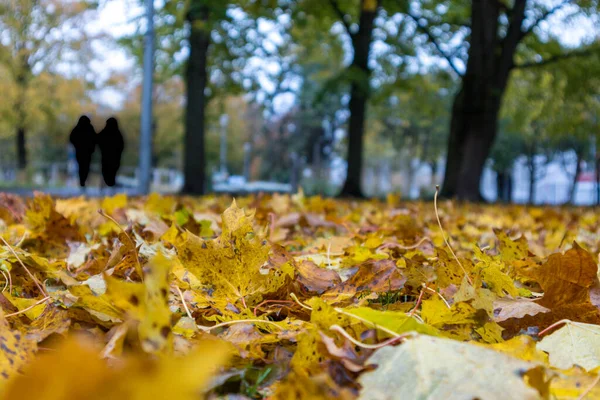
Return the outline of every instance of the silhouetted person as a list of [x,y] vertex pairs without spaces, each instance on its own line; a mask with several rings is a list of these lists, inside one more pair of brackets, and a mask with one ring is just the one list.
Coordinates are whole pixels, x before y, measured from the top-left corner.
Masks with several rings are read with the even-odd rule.
[[78,170],[80,182],[80,186],[84,188],[89,172],[92,155],[95,149],[96,141],[96,132],[91,124],[90,119],[86,116],[81,116],[77,124],[70,134],[70,142],[74,145],[78,166]]
[[104,180],[107,186],[111,187],[115,185],[116,175],[120,166],[121,156],[124,149],[124,142],[122,134],[119,130],[117,121],[114,117],[107,120],[106,127],[98,134],[98,142],[101,152],[101,156],[102,172]]

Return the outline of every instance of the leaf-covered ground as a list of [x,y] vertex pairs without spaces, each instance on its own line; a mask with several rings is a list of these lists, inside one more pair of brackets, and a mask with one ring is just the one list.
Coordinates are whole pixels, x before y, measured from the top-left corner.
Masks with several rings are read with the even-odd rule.
[[433,203],[403,203],[392,196],[385,201],[353,202],[302,196],[268,196],[235,199],[210,197],[200,199],[152,196],[147,198],[55,199],[38,193],[32,200],[0,194],[0,315],[0,392],[5,399],[141,399],[258,398],[281,399],[393,399],[442,398],[475,399],[600,398],[600,287],[597,264],[600,234],[600,223],[595,209],[463,205],[440,201],[438,221]]

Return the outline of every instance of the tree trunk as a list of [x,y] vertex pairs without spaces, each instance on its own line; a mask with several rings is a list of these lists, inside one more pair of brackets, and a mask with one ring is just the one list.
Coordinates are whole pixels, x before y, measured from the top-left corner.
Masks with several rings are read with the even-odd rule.
[[490,112],[484,112],[480,115],[471,115],[470,118],[465,118],[464,133],[465,138],[462,144],[462,149],[461,166],[459,170],[459,174],[460,178],[457,183],[456,190],[456,196],[459,200],[476,201],[481,200],[480,189],[480,183],[486,161],[497,133],[497,122],[498,110],[493,110]]
[[526,0],[516,0],[509,15],[510,21],[504,37],[500,37],[499,20],[501,13],[501,3],[495,0],[478,0],[472,2],[471,32],[466,69],[462,79],[461,89],[457,94],[453,104],[444,183],[442,195],[446,197],[456,197],[460,200],[477,201],[481,199],[479,188],[484,165],[497,133],[497,124],[501,103],[513,65],[515,51],[523,37],[521,27],[524,17]]
[[574,174],[572,183],[571,184],[569,196],[569,204],[574,204],[575,196],[577,185],[577,180],[580,174],[581,170],[581,153],[577,152],[576,153],[576,169]]
[[506,186],[505,188],[506,181],[506,177],[504,171],[497,171],[496,179],[497,197],[497,202],[505,202],[505,198]]
[[184,175],[185,183],[182,191],[187,194],[202,195],[205,191],[205,169],[206,165],[205,150],[205,116],[207,100],[205,94],[207,83],[207,67],[208,51],[210,43],[210,31],[206,27],[208,20],[208,11],[206,7],[202,7],[194,12],[190,12],[188,19],[190,27],[189,41],[190,51],[186,72],[186,86],[187,100],[185,114],[185,126]]
[[510,169],[501,171],[497,171],[497,177],[496,181],[497,189],[497,201],[508,204],[512,202],[512,174]]
[[351,34],[354,56],[350,69],[352,73],[360,73],[360,80],[352,79],[349,107],[350,116],[348,130],[347,177],[340,193],[340,197],[364,197],[361,188],[361,181],[363,165],[362,155],[363,151],[363,141],[366,109],[369,96],[369,80],[371,71],[368,64],[375,18],[381,1],[376,1],[376,7],[372,7],[372,0],[362,0],[358,32]]
[[509,170],[505,171],[505,180],[506,178],[505,185],[506,190],[505,201],[507,203],[512,203],[513,196],[513,185],[512,176],[512,172],[509,168]]
[[431,170],[431,174],[430,187],[433,188],[437,183],[438,168],[438,164],[437,161],[430,161],[429,163]]
[[351,94],[351,98],[349,106],[350,115],[348,133],[347,175],[340,196],[347,197],[364,197],[361,188],[361,181],[363,165],[362,155],[363,151],[363,144],[364,122],[366,109],[367,95],[359,93],[362,90],[358,88],[356,84],[352,84]]
[[25,170],[27,166],[27,160],[26,137],[26,133],[25,128],[20,122],[17,128],[16,138],[17,154],[17,166],[19,170]]
[[26,101],[25,98],[27,90],[28,82],[26,75],[28,71],[25,66],[19,74],[16,79],[18,91],[18,98],[14,105],[14,110],[17,118],[16,125],[16,145],[17,167],[20,171],[24,171],[26,169],[28,160],[26,142],[26,116],[25,105]]
[[464,131],[462,127],[464,123],[464,116],[461,111],[464,94],[462,88],[457,94],[454,99],[451,116],[450,127],[450,131],[447,148],[447,156],[442,189],[440,194],[444,197],[455,197],[459,176],[459,170],[461,166],[462,158],[462,148],[461,144],[464,140]]
[[528,199],[529,204],[534,204],[535,202],[535,195],[536,173],[537,175],[535,160],[535,153],[533,153],[528,159],[530,175],[529,180],[529,201]]

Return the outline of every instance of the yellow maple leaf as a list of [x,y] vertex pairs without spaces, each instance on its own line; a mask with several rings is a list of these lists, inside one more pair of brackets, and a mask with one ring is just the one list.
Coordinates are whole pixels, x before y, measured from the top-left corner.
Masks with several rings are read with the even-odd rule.
[[213,298],[224,298],[233,303],[240,300],[248,304],[255,304],[261,300],[263,294],[274,292],[284,284],[288,277],[292,277],[294,273],[293,268],[288,263],[280,267],[270,268],[264,268],[271,248],[267,241],[262,237],[254,232],[252,225],[254,212],[248,212],[238,208],[235,202],[222,214],[222,234],[214,240],[204,240],[188,232],[184,236],[183,242],[176,246],[178,251],[178,256],[185,268],[195,275],[201,283],[214,289]]

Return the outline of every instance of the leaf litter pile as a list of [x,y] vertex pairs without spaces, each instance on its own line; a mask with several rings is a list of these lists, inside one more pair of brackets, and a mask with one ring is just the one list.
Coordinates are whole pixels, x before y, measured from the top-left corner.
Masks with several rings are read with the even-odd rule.
[[5,399],[198,399],[202,398],[269,399],[563,399],[600,398],[600,285],[598,277],[600,222],[594,209],[467,205],[452,203],[402,203],[391,195],[386,201],[351,202],[313,197],[276,195],[242,198],[207,197],[199,199],[153,195],[146,198],[127,198],[125,194],[103,199],[55,199],[39,193],[29,200],[5,194],[0,195],[0,394]]

